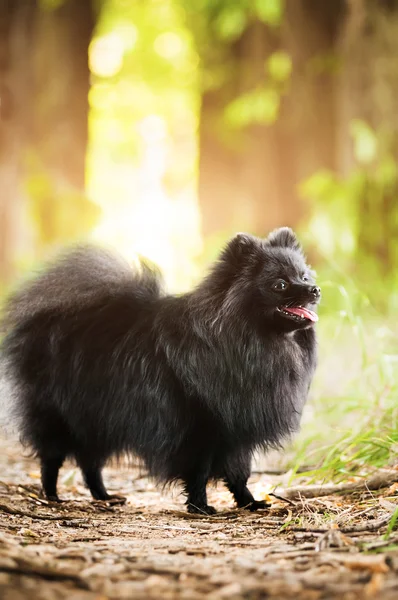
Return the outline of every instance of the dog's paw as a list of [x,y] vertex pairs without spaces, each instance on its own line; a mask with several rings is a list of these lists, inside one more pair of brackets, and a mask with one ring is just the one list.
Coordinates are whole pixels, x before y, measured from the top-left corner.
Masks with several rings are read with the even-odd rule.
[[192,514],[213,515],[217,512],[215,508],[211,506],[207,505],[200,506],[196,506],[192,504],[188,504],[187,508],[188,512]]
[[59,504],[64,502],[66,501],[62,499],[56,494],[51,495],[43,494],[43,497],[49,502],[53,503],[57,503]]
[[258,501],[256,500],[245,506],[245,510],[249,510],[250,512],[254,512],[258,510],[270,509],[271,505],[265,501],[263,500]]
[[126,504],[127,500],[127,498],[123,496],[119,495],[111,495],[107,494],[107,496],[102,498],[95,499],[96,502],[103,502],[112,505],[122,505]]

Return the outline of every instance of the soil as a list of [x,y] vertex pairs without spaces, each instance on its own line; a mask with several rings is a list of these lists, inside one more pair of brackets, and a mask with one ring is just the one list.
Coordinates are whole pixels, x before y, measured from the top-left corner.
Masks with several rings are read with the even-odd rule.
[[[210,490],[210,501],[219,511],[212,517],[186,514],[183,497],[178,489],[161,491],[137,471],[123,467],[105,469],[105,477],[110,493],[120,492],[127,496],[127,504],[119,505],[93,501],[81,482],[80,474],[71,466],[63,468],[58,491],[65,501],[61,504],[48,503],[41,496],[38,463],[25,456],[20,444],[4,439],[0,445],[0,599],[7,600],[38,599],[42,600],[169,599],[271,599],[320,600],[327,599],[352,600],[378,597],[387,600],[398,598],[398,534],[394,533],[391,518],[396,508],[396,484],[377,492],[365,489],[353,494],[286,501],[272,497],[271,510],[252,513],[235,509],[230,495],[221,484]],[[258,472],[252,479],[251,488],[258,499],[264,498],[277,483],[286,484],[286,477]]]

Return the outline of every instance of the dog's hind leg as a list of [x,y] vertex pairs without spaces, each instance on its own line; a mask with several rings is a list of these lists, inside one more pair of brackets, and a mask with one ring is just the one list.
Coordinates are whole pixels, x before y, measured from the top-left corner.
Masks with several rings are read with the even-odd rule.
[[251,454],[244,452],[234,454],[227,457],[223,467],[225,482],[229,490],[233,495],[238,507],[253,511],[268,508],[271,506],[264,501],[256,501],[247,486],[247,482],[250,476],[251,470]]
[[43,491],[48,500],[53,501],[60,502],[57,492],[57,484],[59,471],[65,459],[70,452],[70,439],[66,428],[62,420],[56,412],[46,410],[41,412],[37,411],[29,416],[28,422],[30,428],[26,428],[26,433],[31,445],[35,450],[41,462],[41,479]]
[[83,473],[84,480],[91,493],[92,497],[97,500],[108,500],[110,497],[105,487],[102,476],[102,471],[101,467],[96,465],[84,466],[80,465]]
[[207,500],[206,486],[209,478],[210,469],[210,465],[206,460],[195,468],[193,469],[183,477],[184,483],[184,487],[187,499],[186,503],[188,508],[188,512],[193,513],[209,515],[217,513],[214,507],[208,505]]
[[84,459],[77,457],[78,464],[82,472],[85,483],[94,499],[103,501],[110,500],[116,500],[122,503],[126,501],[125,497],[118,495],[112,495],[108,494],[103,481],[102,473],[103,463],[101,462]]
[[49,501],[61,502],[57,494],[57,483],[59,471],[67,455],[61,453],[55,456],[41,456],[41,478],[43,490],[46,497]]

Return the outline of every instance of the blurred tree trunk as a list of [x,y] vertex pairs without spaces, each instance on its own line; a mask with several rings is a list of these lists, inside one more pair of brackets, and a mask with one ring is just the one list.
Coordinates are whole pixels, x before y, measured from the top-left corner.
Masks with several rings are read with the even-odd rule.
[[32,35],[32,24],[35,8],[35,0],[1,0],[0,5],[0,190],[0,284],[9,280],[13,271],[15,256],[22,243],[20,222],[23,209],[23,196],[21,188],[22,157],[31,98],[30,58]]
[[[284,18],[280,28],[275,30],[260,22],[252,24],[229,50],[230,71],[234,75],[226,86],[204,93],[201,112],[200,131],[199,197],[203,216],[203,231],[205,235],[245,228],[261,234],[274,227],[282,225],[295,226],[303,215],[303,208],[296,185],[319,168],[335,168],[335,73],[332,60],[336,37],[344,17],[344,0],[287,0]],[[223,134],[221,125],[226,104],[238,95],[265,83],[265,63],[273,51],[281,49],[289,52],[293,62],[293,73],[287,89],[281,99],[279,117],[272,125],[255,124],[236,134],[236,140],[231,140],[232,134]]]
[[324,0],[320,3],[316,0],[287,0],[284,20],[281,27],[281,44],[293,58],[293,67],[289,91],[283,99],[281,118],[277,125],[280,129],[283,146],[280,164],[279,179],[284,180],[283,155],[286,153],[292,165],[287,184],[285,205],[292,213],[296,223],[303,215],[303,207],[297,194],[297,185],[320,169],[336,170],[336,94],[338,65],[335,50],[336,41],[345,17],[345,0]]
[[252,125],[244,130],[229,130],[224,118],[226,106],[234,99],[264,82],[264,61],[276,47],[275,40],[263,23],[257,22],[248,28],[240,39],[229,48],[228,69],[232,75],[224,86],[204,93],[201,106],[199,140],[199,197],[202,213],[202,228],[204,236],[220,234],[224,235],[232,230],[246,229],[261,232],[278,220],[279,212],[275,166],[274,127]]
[[[358,201],[358,224],[357,237],[358,259],[369,256],[379,261],[386,275],[397,268],[396,241],[398,237],[398,175],[396,166],[398,161],[398,113],[397,109],[398,83],[397,57],[398,53],[398,0],[347,0],[349,11],[340,37],[339,50],[344,65],[339,82],[339,136],[338,141],[339,171],[346,175],[359,166],[363,175]],[[348,134],[354,119],[359,119],[374,130],[374,156],[363,162],[355,155],[353,143]]]
[[[84,195],[85,179],[85,161],[88,133],[88,97],[90,76],[88,62],[88,50],[95,22],[91,0],[65,0],[52,6],[33,0],[0,0],[0,281],[7,282],[15,270],[15,258],[25,252],[33,255],[37,244],[52,242],[60,238],[60,229],[64,227],[68,236],[68,226],[75,231],[84,226],[85,208],[90,215],[94,210]],[[28,208],[34,219],[34,227],[24,227],[24,215]],[[35,227],[37,239],[31,239]]]
[[[264,127],[251,126],[249,131],[226,131],[224,117],[226,105],[239,95],[244,93],[264,79],[264,59],[271,53],[272,43],[268,38],[266,26],[261,23],[256,23],[230,48],[229,69],[234,75],[223,87],[203,93],[200,118],[199,179],[199,196],[202,212],[203,235],[225,233],[232,229],[237,229],[261,227],[261,222],[257,220],[259,210],[263,214],[265,209],[269,216],[273,206],[274,190],[272,163],[272,154],[268,157],[270,144],[261,144],[261,137],[272,135],[269,129]],[[258,156],[259,141],[262,149]],[[257,169],[260,160],[262,169]],[[263,187],[264,180],[268,179],[267,184]]]
[[35,35],[36,39],[34,60],[35,86],[34,118],[32,125],[32,139],[40,148],[40,156],[45,165],[59,177],[64,178],[78,189],[83,190],[85,183],[85,158],[88,135],[88,96],[90,85],[90,75],[88,61],[88,51],[95,23],[91,0],[65,0],[55,9],[40,10],[37,14]]
[[33,215],[36,223],[39,246],[70,238],[86,229],[85,217],[96,211],[85,196],[85,161],[88,137],[88,96],[90,85],[90,74],[88,62],[88,51],[95,24],[95,18],[92,0],[65,0],[52,9],[37,11],[35,27],[35,47],[33,55],[34,85],[34,99],[32,105],[32,112],[27,180]]

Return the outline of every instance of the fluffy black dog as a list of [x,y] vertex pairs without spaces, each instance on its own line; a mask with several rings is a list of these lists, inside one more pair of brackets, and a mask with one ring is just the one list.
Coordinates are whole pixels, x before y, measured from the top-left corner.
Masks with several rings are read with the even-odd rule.
[[207,504],[206,485],[209,479],[224,479],[239,506],[254,510],[268,506],[262,501],[255,501],[247,486],[254,449],[280,446],[297,428],[316,364],[315,308],[321,296],[293,231],[282,227],[264,240],[240,233],[229,242],[211,272],[195,290],[182,296],[163,295],[158,275],[145,265],[135,272],[120,259],[103,250],[87,246],[72,249],[8,300],[3,324],[7,331],[1,348],[14,391],[13,402],[23,440],[34,450],[41,462],[42,484],[48,500],[57,500],[57,475],[66,457],[75,458],[94,499],[109,499],[100,472],[108,458],[128,453],[141,458],[152,476],[161,482],[183,481],[189,511],[210,514],[216,511]]

